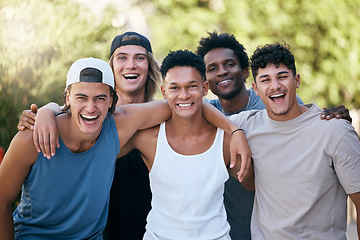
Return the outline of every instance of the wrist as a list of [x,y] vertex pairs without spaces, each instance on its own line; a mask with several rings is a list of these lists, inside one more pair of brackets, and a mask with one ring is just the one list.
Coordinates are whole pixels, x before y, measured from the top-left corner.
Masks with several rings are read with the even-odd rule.
[[232,135],[236,132],[240,131],[244,132],[245,131],[241,128],[238,128],[234,130],[231,132],[231,136]]

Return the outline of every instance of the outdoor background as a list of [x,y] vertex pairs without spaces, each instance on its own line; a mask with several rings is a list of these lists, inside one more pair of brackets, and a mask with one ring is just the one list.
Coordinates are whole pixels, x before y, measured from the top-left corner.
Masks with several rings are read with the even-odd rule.
[[[12,138],[17,132],[16,126],[20,115],[24,109],[29,109],[31,102],[41,106],[50,101],[54,101],[60,104],[65,85],[67,70],[76,59],[87,57],[96,57],[107,61],[112,38],[126,31],[136,31],[145,35],[150,39],[155,57],[160,65],[162,60],[170,50],[185,49],[195,51],[201,37],[206,37],[208,32],[214,31],[232,33],[245,46],[250,57],[257,46],[277,41],[288,43],[296,59],[298,72],[301,76],[301,86],[298,93],[305,103],[315,102],[321,107],[330,107],[343,104],[352,111],[353,124],[359,133],[360,99],[360,0],[188,0],[11,0],[0,0],[0,146],[6,150]],[[350,205],[350,218],[355,219]],[[248,80],[248,87],[251,87],[252,76]]]
[[[354,120],[354,126],[358,127],[359,120],[357,111],[360,107],[360,0],[213,0],[56,0],[0,0],[0,145],[6,150],[12,137],[17,133],[16,127],[21,111],[28,108],[32,102],[40,106],[50,101],[61,103],[67,72],[71,64],[77,59],[90,56],[108,60],[111,41],[116,35],[133,30],[144,34],[151,40],[154,54],[160,65],[169,50],[186,49],[195,51],[200,39],[212,31],[232,33],[246,47],[249,57],[257,46],[276,41],[289,43],[296,59],[298,71],[301,75],[301,86],[298,93],[305,103],[314,102],[321,107],[330,107],[342,104],[353,111],[351,115]],[[248,88],[253,81],[251,76],[248,80]]]

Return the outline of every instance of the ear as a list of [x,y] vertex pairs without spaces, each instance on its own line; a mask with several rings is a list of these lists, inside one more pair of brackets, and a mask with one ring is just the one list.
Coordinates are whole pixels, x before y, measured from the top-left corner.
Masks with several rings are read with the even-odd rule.
[[206,79],[203,83],[203,94],[204,98],[208,93],[209,87],[209,83]]
[[164,85],[161,85],[161,92],[164,99],[167,100],[166,89]]
[[111,108],[114,98],[114,97],[110,95],[110,99],[109,108]]
[[246,82],[246,80],[249,76],[249,68],[246,68],[244,69],[243,70],[244,82]]
[[253,83],[252,81],[252,86],[257,96],[259,96],[259,94],[257,90],[257,85],[255,81]]
[[300,74],[296,74],[295,79],[296,84],[296,88],[299,88],[300,86]]
[[66,99],[65,97],[66,103],[66,105],[70,106],[69,99],[70,91],[68,90],[66,90],[66,94],[65,92],[66,96]]

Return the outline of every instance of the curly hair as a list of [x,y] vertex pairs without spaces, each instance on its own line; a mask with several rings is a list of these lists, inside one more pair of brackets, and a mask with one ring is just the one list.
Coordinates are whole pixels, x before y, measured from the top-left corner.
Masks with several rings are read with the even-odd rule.
[[[147,50],[147,56],[149,64],[148,69],[148,74],[147,79],[145,85],[145,102],[147,102],[153,100],[154,96],[158,89],[159,84],[161,77],[159,69],[160,69],[158,64],[153,55],[150,51]],[[125,35],[122,40],[136,40],[140,38],[136,35]],[[113,71],[114,71],[113,65],[114,57],[114,52],[110,57],[109,64]]]
[[197,69],[200,74],[200,75],[205,81],[205,66],[202,57],[188,50],[178,50],[176,51],[170,51],[169,53],[164,59],[161,66],[160,71],[163,78],[164,79],[168,71],[173,68],[178,66],[182,66],[186,67],[188,66]]
[[226,33],[223,33],[219,34],[215,32],[211,32],[213,33],[208,33],[209,37],[204,38],[206,37],[200,39],[199,45],[197,49],[197,54],[204,58],[205,55],[210,51],[217,48],[227,48],[233,50],[239,61],[240,65],[242,69],[245,69],[249,67],[249,59],[244,46],[238,42],[234,36]]
[[296,73],[295,60],[293,55],[290,51],[289,45],[285,43],[282,45],[276,41],[275,43],[257,47],[250,59],[251,63],[251,68],[254,80],[256,82],[256,77],[258,73],[258,68],[265,68],[269,64],[274,64],[277,68],[280,64],[284,64],[288,69],[292,70],[293,75],[295,78]]

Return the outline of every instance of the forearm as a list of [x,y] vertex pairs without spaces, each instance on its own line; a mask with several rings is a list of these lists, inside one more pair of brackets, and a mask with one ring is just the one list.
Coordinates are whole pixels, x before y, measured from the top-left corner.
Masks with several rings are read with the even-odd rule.
[[203,115],[206,120],[211,124],[217,127],[222,129],[226,132],[230,134],[235,130],[239,128],[239,127],[230,120],[221,112],[209,103],[205,101],[203,101]]
[[11,207],[9,206],[3,207],[5,206],[1,206],[0,213],[0,240],[13,240],[14,238],[14,228],[11,211]]
[[[161,100],[160,100],[150,102],[146,103],[134,104],[125,105],[119,108],[121,114],[130,121],[132,126],[136,128],[135,130],[145,129],[148,128],[153,127],[167,120],[171,117],[171,111],[168,103]],[[116,116],[114,121],[117,121]]]
[[50,110],[54,112],[52,113],[57,113],[61,111],[61,108],[57,103],[51,102],[47,104],[40,108],[39,110],[43,110],[45,109],[49,111]]

